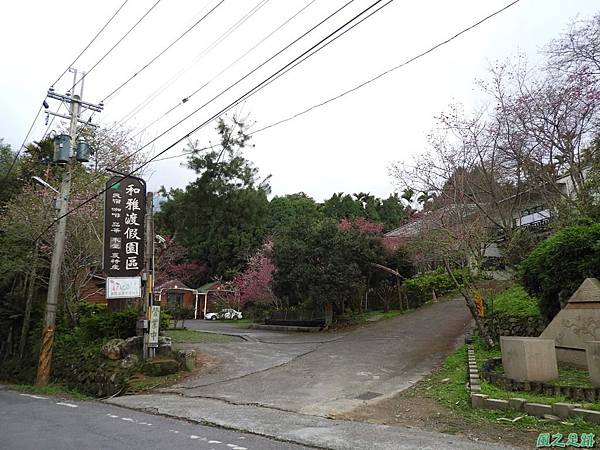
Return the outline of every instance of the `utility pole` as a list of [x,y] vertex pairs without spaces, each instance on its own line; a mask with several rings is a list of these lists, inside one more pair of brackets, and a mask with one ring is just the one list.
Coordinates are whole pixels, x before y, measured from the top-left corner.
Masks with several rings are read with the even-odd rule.
[[146,247],[144,256],[145,286],[143,297],[143,309],[144,319],[148,325],[148,329],[144,330],[143,351],[143,359],[153,358],[155,353],[155,349],[152,345],[150,334],[150,322],[152,318],[152,306],[154,306],[153,297],[153,269],[154,237],[153,214],[153,193],[149,191],[146,195],[145,235],[145,243]]
[[[82,107],[97,112],[102,112],[103,104],[97,105],[83,102],[83,83],[81,83],[80,94],[68,93],[64,95],[56,94],[52,86],[48,92],[48,97],[70,104],[70,115],[66,116],[56,113],[49,113],[70,120],[69,134],[71,145],[71,152],[66,163],[60,188],[59,205],[59,218],[55,236],[51,261],[49,282],[45,315],[36,381],[37,386],[47,386],[50,374],[58,298],[60,290],[61,269],[63,261],[67,219],[66,215],[69,207],[69,197],[71,188],[73,151],[77,148],[77,122],[87,123],[79,119]],[[77,83],[77,70],[73,69],[73,90]]]

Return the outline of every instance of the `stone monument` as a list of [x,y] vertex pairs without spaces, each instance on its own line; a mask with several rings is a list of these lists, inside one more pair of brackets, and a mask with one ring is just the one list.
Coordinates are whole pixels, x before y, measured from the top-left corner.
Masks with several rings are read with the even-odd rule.
[[592,383],[596,386],[600,386],[600,341],[590,341],[586,343],[586,351],[588,370],[590,379]]
[[559,362],[567,363],[587,369],[586,342],[593,341],[600,341],[600,281],[594,278],[586,278],[569,300],[567,304],[555,317],[542,333],[539,338],[554,339],[556,348],[556,356]]
[[558,378],[558,369],[555,349],[553,340],[531,337],[524,337],[502,336],[500,340],[502,355],[502,363],[506,377],[519,381],[530,381],[547,382]]

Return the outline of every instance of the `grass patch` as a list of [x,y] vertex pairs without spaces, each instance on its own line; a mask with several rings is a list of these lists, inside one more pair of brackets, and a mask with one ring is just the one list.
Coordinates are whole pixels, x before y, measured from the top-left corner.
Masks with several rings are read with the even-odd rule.
[[28,393],[38,395],[59,396],[77,400],[88,400],[94,398],[77,391],[58,384],[52,384],[42,387],[26,384],[9,384],[8,386],[13,390],[24,393]]
[[529,295],[522,286],[516,286],[491,296],[487,303],[489,313],[503,313],[518,316],[539,316],[540,314],[539,304],[536,298]]
[[187,329],[177,330],[172,329],[165,331],[165,335],[172,338],[173,343],[219,343],[236,342],[240,340],[238,337],[218,334],[201,332]]
[[[462,346],[447,358],[442,368],[419,383],[416,388],[417,392],[422,396],[431,398],[448,407],[453,413],[467,418],[475,424],[479,423],[492,422],[511,429],[539,432],[561,433],[566,436],[570,433],[593,433],[600,437],[600,425],[589,423],[580,418],[568,418],[567,425],[563,423],[550,421],[526,415],[523,411],[473,409],[470,405],[469,394],[467,388],[467,365],[466,346]],[[521,397],[528,398],[526,392],[511,392],[504,397],[500,397],[500,390],[482,380],[482,392],[497,398]],[[481,341],[475,339],[476,357],[479,364],[485,360],[498,355],[498,350],[486,350]],[[514,419],[518,417],[523,417],[514,423],[497,420],[501,418]],[[534,401],[542,401],[541,396],[537,396]],[[531,394],[532,401],[536,394]]]
[[179,373],[161,376],[148,376],[141,374],[137,374],[130,378],[127,392],[136,394],[152,390],[157,388],[169,386],[177,382],[187,374],[187,372],[177,372]]
[[246,319],[230,320],[222,319],[224,320],[216,320],[213,322],[221,323],[225,323],[236,326],[236,327],[241,328],[248,328],[249,326],[252,322],[250,319]]

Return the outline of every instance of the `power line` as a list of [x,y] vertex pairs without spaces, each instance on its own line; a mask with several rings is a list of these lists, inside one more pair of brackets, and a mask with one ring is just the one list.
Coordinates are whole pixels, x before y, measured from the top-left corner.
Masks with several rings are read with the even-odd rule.
[[9,168],[3,178],[2,185],[4,187],[8,179],[8,178],[14,167],[28,138],[44,106],[44,103],[42,103],[39,108],[36,114],[34,119],[31,124],[26,135],[17,151],[16,152],[14,157]]
[[109,19],[101,28],[92,39],[77,56],[68,66],[56,80],[52,85],[52,86],[56,84],[67,72],[75,63],[87,50],[112,21],[122,9],[128,2],[130,0],[125,0],[117,10],[113,14]]
[[[125,0],[117,9],[86,46],[81,51],[52,84],[53,87],[69,70],[75,63],[88,49],[96,40],[128,2],[130,0]],[[38,110],[32,123],[22,143],[17,151],[9,169],[3,179],[2,186],[5,183],[13,169],[28,138],[43,108],[46,97],[45,96],[42,104]],[[47,134],[47,130],[44,136]]]
[[[121,178],[121,180],[137,172],[149,164],[155,159],[168,151],[209,123],[260,90],[260,87],[286,69],[318,47],[322,50],[326,46],[321,46],[322,43],[327,41],[332,37],[362,16],[384,0],[378,0],[376,1],[319,41],[308,49],[276,71],[270,76],[259,83],[208,119],[174,142],[150,159],[137,167]],[[81,203],[53,221],[36,239],[37,240],[59,220],[63,217],[67,216],[95,199],[107,191],[107,187]],[[382,7],[386,6],[395,0],[388,0]]]
[[140,69],[132,75],[126,80],[122,83],[116,88],[103,98],[101,102],[103,103],[119,91],[138,75],[142,72],[158,59],[178,42],[197,26],[222,4],[223,4],[225,0],[221,0],[203,16],[193,24],[185,31],[158,54],[154,57]]
[[105,58],[109,56],[116,47],[144,20],[150,13],[162,0],[157,0],[138,20],[103,56],[77,81],[76,80],[75,84],[68,90],[71,91],[91,73]]
[[515,0],[504,7],[492,13],[470,26],[460,31],[449,38],[435,45],[413,57],[351,88],[335,96],[321,102],[295,114],[259,129],[251,134],[256,134],[263,131],[294,119],[308,113],[313,110],[326,105],[360,89],[397,70],[431,53],[485,22],[508,9],[521,0]]
[[181,70],[153,92],[118,121],[115,123],[114,127],[131,119],[136,114],[145,108],[186,72],[192,68],[196,64],[206,55],[215,48],[255,14],[271,0],[262,0],[223,33],[214,41],[196,56],[193,62],[186,68]]
[[[325,48],[321,44],[365,12],[365,10],[312,47],[290,62],[240,97],[207,120],[173,143],[156,155],[130,172],[127,176],[133,174],[154,161],[158,160],[157,158],[171,149],[185,139],[189,138],[193,134],[210,122],[260,90],[263,85],[269,84],[272,79],[292,65],[296,65],[296,61],[305,60],[304,56],[308,54],[314,55],[313,49],[317,48],[321,49]],[[383,72],[377,76],[360,84],[353,88],[326,101],[312,107],[291,117],[275,123],[249,134],[252,135],[260,132],[284,122],[288,121],[313,109],[326,104],[371,83],[385,75],[401,67],[405,66],[445,45],[463,34],[473,29],[519,2],[521,0],[516,0],[506,6],[487,16],[483,19],[457,33],[448,39],[437,44],[425,51],[394,67]],[[80,204],[65,214],[67,215],[82,207],[104,193],[106,188]],[[40,238],[45,232],[53,226],[56,221],[53,221],[36,239]],[[366,9],[370,9],[382,0],[379,0]],[[378,10],[379,10],[394,0],[390,0]],[[209,149],[206,147],[196,151]],[[334,42],[334,38],[329,42]],[[184,155],[176,155],[179,157]]]
[[306,9],[313,4],[317,0],[311,0],[311,1],[295,13],[281,24],[274,30],[264,37],[241,55],[238,58],[223,69],[200,88],[183,98],[181,101],[136,133],[133,137],[134,138],[142,133],[172,112],[176,109],[189,101],[191,97],[197,93],[234,65],[241,60],[286,25],[300,14]]
[[[463,29],[449,38],[434,45],[428,49],[389,69],[353,87],[323,101],[290,116],[265,126],[251,133],[247,136],[251,136],[292,120],[304,115],[313,110],[319,108],[337,100],[366,86],[391,73],[396,70],[408,65],[417,60],[429,54],[475,28],[519,2],[521,0],[516,0],[500,9],[488,15],[482,19],[468,27]],[[177,158],[194,153],[193,152],[183,152],[182,154],[156,159],[153,162]],[[206,147],[198,150],[205,150],[210,147]]]
[[245,75],[193,111],[173,125],[159,134],[140,148],[116,162],[112,169],[116,168],[120,164],[126,161],[175,128],[208,105],[223,95],[243,81],[292,46],[320,26],[332,18],[343,10],[355,0],[348,0],[345,4],[340,7],[330,14],[325,18],[298,37],[296,38],[270,57],[257,66]]

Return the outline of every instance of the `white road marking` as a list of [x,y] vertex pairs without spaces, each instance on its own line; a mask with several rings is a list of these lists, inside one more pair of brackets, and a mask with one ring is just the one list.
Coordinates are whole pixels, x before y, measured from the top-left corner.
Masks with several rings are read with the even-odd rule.
[[62,402],[56,402],[56,405],[65,406],[73,408],[77,408],[78,406],[78,405]]
[[180,432],[176,430],[169,429],[168,431],[173,433],[177,434]]
[[130,422],[134,422],[134,419],[128,418],[123,417],[123,418],[120,419],[126,421]]
[[223,442],[216,440],[209,440],[208,443],[211,444],[220,444]]
[[201,437],[194,435],[190,435],[190,439],[198,439]]
[[227,444],[225,445],[231,448],[237,447],[237,445],[235,444]]
[[21,393],[19,395],[28,397],[38,399],[47,399],[46,397],[38,396],[37,395]]
[[233,447],[233,450],[247,450],[247,448],[239,446],[235,446],[237,447]]
[[111,414],[107,414],[108,417],[115,418],[119,418],[119,416]]

